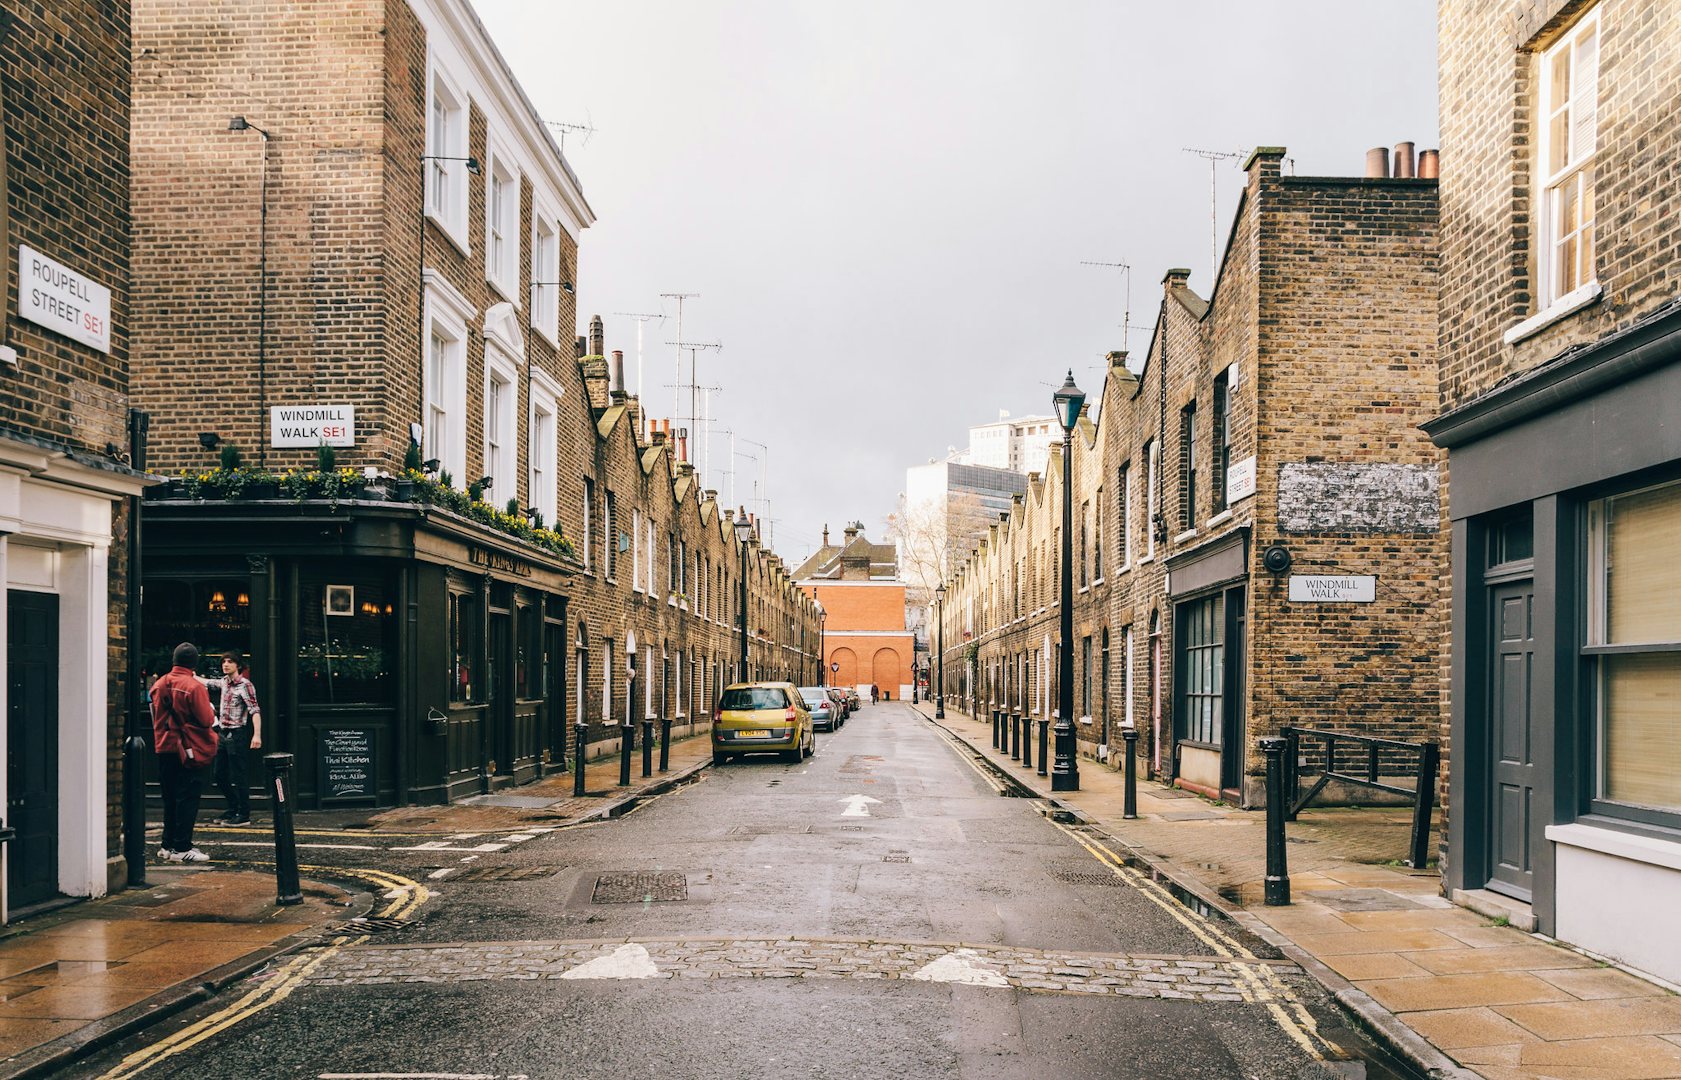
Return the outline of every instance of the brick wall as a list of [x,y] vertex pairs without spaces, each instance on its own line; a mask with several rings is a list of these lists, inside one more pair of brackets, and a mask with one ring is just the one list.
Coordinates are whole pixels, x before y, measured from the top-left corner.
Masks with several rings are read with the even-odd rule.
[[[17,366],[0,365],[0,425],[99,457],[112,445],[125,455],[130,353],[129,173],[130,31],[128,5],[97,0],[23,0],[0,11],[0,129],[5,141],[0,180],[0,259],[5,301],[0,311],[0,342],[18,350]],[[20,319],[17,249],[23,243],[81,272],[111,291],[111,351],[107,354]],[[120,852],[123,711],[126,658],[127,507],[117,503],[109,559],[107,626],[107,855]]]

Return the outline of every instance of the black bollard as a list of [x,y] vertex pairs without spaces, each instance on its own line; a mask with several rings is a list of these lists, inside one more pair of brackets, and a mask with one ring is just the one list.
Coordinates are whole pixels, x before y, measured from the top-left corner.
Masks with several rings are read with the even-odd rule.
[[641,776],[645,778],[651,776],[653,772],[653,738],[654,720],[645,718],[641,723]]
[[1052,721],[1048,718],[1042,718],[1039,723],[1039,760],[1037,772],[1042,776],[1048,775],[1049,758],[1049,734]]
[[619,786],[628,786],[631,781],[631,766],[635,729],[634,724],[627,718],[621,727],[620,767]]
[[1009,754],[1012,759],[1019,760],[1022,752],[1022,740],[1020,734],[1022,724],[1025,718],[1018,717],[1010,726],[1006,733]]
[[144,788],[143,764],[148,752],[147,740],[136,731],[124,742],[123,808],[124,852],[127,869],[127,884],[132,887],[144,886],[146,882],[146,854]]
[[1122,734],[1125,748],[1125,769],[1123,819],[1130,820],[1137,819],[1136,754],[1139,732],[1130,722],[1123,726]]
[[263,758],[269,773],[269,792],[273,817],[277,903],[281,905],[294,905],[302,902],[293,823],[293,794],[291,776],[294,758],[291,753],[269,753]]
[[585,752],[587,736],[587,722],[581,721],[574,726],[576,735],[573,756],[574,782],[574,797],[584,797],[586,793]]
[[1292,902],[1286,855],[1285,820],[1286,811],[1282,756],[1288,744],[1286,739],[1279,737],[1267,737],[1259,739],[1259,745],[1266,757],[1267,804],[1266,809],[1266,873],[1264,889],[1264,903],[1268,906],[1285,906]]
[[661,720],[661,737],[659,759],[659,771],[664,772],[669,771],[669,764],[671,737],[671,732],[673,721],[668,718]]
[[994,709],[992,717],[992,747],[996,750],[999,746],[1000,739],[1002,732],[1002,718],[1004,715],[1004,711]]

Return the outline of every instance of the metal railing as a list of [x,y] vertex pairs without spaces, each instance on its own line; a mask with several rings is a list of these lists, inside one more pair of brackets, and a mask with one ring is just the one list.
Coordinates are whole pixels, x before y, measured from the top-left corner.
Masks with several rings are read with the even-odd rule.
[[[1436,794],[1436,779],[1439,768],[1439,746],[1435,741],[1415,743],[1360,735],[1353,733],[1286,726],[1281,732],[1286,742],[1283,765],[1284,785],[1287,800],[1285,817],[1290,821],[1333,781],[1380,791],[1411,799],[1414,808],[1409,865],[1418,870],[1428,863],[1430,832]],[[1323,745],[1323,756],[1317,779],[1304,795],[1301,791],[1303,741]],[[1391,777],[1405,767],[1415,776],[1412,788],[1382,781],[1384,764],[1389,764]],[[1352,770],[1338,767],[1344,764],[1353,766]]]

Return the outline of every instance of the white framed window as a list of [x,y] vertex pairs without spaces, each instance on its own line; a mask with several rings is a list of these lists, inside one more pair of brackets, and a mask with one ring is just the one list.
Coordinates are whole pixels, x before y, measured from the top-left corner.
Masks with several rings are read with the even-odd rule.
[[595,482],[586,476],[583,480],[583,489],[584,493],[582,510],[583,524],[581,539],[582,543],[581,557],[586,571],[593,571],[594,523],[596,500]]
[[466,390],[466,358],[467,324],[472,309],[455,290],[439,279],[429,277],[427,283],[426,316],[426,352],[423,368],[423,453],[426,458],[438,460],[441,472],[448,473],[451,483],[460,488],[465,486],[467,423]]
[[425,170],[425,204],[427,213],[463,251],[468,248],[468,179],[470,175],[465,159],[468,155],[468,97],[435,65],[430,75]]
[[518,307],[525,302],[518,294],[519,269],[521,261],[521,181],[519,172],[512,165],[510,155],[492,147],[486,172],[485,207],[486,280],[499,292]]
[[499,505],[518,494],[517,474],[515,464],[517,458],[518,370],[513,361],[497,347],[492,346],[486,349],[486,365],[484,431],[484,462],[486,474],[495,481],[490,490],[490,501]]
[[1681,608],[1674,600],[1681,587],[1681,480],[1599,500],[1589,504],[1588,644],[1582,651],[1596,669],[1596,697],[1594,811],[1674,826],[1681,821],[1681,730],[1674,703],[1681,698]]
[[553,396],[534,392],[529,420],[530,430],[529,472],[528,486],[530,506],[538,511],[545,526],[556,529],[558,511],[555,469],[556,445],[556,412]]
[[561,274],[559,256],[560,247],[558,225],[551,215],[535,212],[531,244],[530,277],[531,285],[530,326],[538,331],[552,345],[558,345],[559,306]]
[[646,527],[646,558],[644,562],[646,569],[646,592],[650,595],[655,595],[656,543],[654,519],[650,516],[645,519]]
[[1151,440],[1146,447],[1147,468],[1146,473],[1146,513],[1144,521],[1145,559],[1153,559],[1155,555],[1156,537],[1156,522],[1159,516],[1159,441]]
[[1538,214],[1540,305],[1544,310],[1595,282],[1594,257],[1595,192],[1593,162],[1597,138],[1599,13],[1590,12],[1541,55],[1540,110],[1537,169],[1542,193]]
[[643,592],[642,523],[640,509],[633,508],[631,543],[633,562],[631,578],[634,592]]

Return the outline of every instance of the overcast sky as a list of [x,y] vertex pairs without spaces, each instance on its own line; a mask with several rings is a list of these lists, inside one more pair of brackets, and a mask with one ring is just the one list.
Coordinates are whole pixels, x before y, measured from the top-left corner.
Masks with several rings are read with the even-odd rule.
[[[1191,267],[1191,288],[1206,296],[1211,266],[1210,165],[1182,147],[1233,153],[1284,144],[1299,175],[1359,175],[1366,148],[1409,140],[1436,147],[1435,4],[1430,0],[1202,2],[923,0],[595,0],[472,0],[543,118],[595,126],[593,136],[567,135],[564,148],[599,219],[583,236],[577,290],[581,323],[600,313],[634,373],[637,324],[612,312],[677,312],[660,293],[687,292],[683,337],[724,344],[700,355],[699,382],[717,386],[714,430],[737,432],[736,501],[755,495],[757,441],[766,445],[775,548],[796,563],[817,544],[822,527],[860,518],[877,540],[904,484],[904,469],[967,443],[968,425],[1044,411],[1066,368],[1095,397],[1105,351],[1121,346],[1126,293],[1120,271],[1083,266],[1082,260],[1131,263],[1131,322],[1149,324],[1167,267]],[[675,317],[645,327],[645,400],[652,417],[673,416]],[[1222,243],[1242,177],[1236,160],[1215,163]],[[728,498],[729,439],[713,435],[709,483]],[[1134,326],[1127,346],[1142,352],[1149,333]]]

